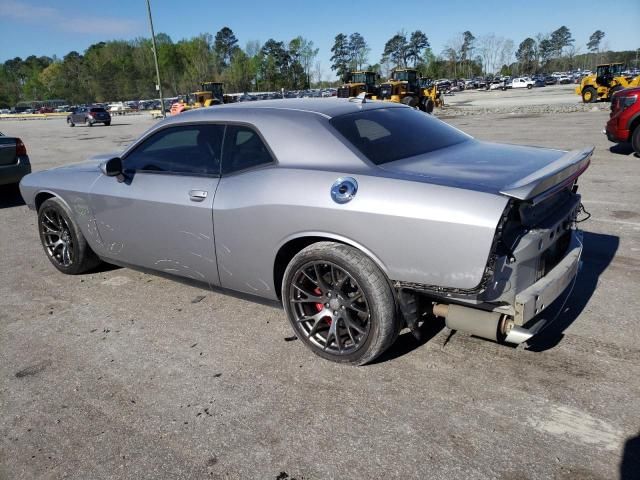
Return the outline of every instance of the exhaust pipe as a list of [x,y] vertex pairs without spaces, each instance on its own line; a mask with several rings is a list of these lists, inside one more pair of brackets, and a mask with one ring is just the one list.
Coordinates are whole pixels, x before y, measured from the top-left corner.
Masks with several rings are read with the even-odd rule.
[[498,342],[506,342],[514,344],[519,344],[525,342],[533,336],[528,330],[515,325],[511,317],[502,313],[486,311],[462,306],[454,304],[434,304],[433,309],[433,314],[438,317],[444,318],[446,326],[453,330],[460,330],[479,337],[484,338]]

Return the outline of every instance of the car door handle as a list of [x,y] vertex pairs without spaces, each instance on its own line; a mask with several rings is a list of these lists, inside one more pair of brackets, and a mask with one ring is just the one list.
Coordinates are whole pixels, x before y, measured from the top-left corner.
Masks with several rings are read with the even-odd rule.
[[203,190],[190,190],[189,193],[190,200],[196,202],[200,202],[207,198],[208,192]]

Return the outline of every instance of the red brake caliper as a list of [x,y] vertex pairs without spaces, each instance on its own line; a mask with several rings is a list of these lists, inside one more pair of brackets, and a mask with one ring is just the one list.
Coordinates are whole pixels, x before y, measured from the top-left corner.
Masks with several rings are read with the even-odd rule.
[[[325,306],[321,303],[316,303],[315,306],[318,312],[322,311],[324,307]],[[325,322],[330,325],[331,325],[332,319],[331,321],[331,317],[327,316],[328,317],[324,317]],[[314,292],[317,295],[321,295],[322,293],[321,291],[317,286]]]

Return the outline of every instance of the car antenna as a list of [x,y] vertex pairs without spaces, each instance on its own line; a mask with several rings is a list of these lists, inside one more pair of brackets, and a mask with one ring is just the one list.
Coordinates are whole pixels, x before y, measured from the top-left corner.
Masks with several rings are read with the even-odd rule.
[[366,103],[366,92],[363,92],[358,95],[358,96],[350,98],[349,99],[350,102],[358,102],[363,104]]

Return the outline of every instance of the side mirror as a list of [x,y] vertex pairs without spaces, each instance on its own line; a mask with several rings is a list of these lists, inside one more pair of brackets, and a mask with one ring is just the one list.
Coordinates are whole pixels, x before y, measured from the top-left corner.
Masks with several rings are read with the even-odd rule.
[[110,177],[116,177],[122,175],[123,172],[122,161],[120,157],[114,157],[100,164],[100,169],[103,174]]

